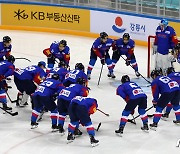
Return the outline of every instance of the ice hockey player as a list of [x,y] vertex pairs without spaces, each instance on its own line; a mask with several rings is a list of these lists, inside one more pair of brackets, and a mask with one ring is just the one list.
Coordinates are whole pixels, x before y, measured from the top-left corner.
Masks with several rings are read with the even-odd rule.
[[59,42],[53,42],[50,46],[50,48],[44,49],[43,52],[47,57],[48,68],[51,69],[54,67],[55,61],[56,58],[60,60],[58,61],[63,61],[65,62],[67,66],[69,66],[70,54],[70,49],[67,45],[67,41],[66,40],[62,40]]
[[115,77],[115,75],[113,73],[112,60],[111,60],[108,52],[110,48],[111,47],[112,47],[114,41],[112,39],[108,38],[108,34],[105,32],[101,32],[99,37],[95,40],[91,48],[90,59],[87,72],[88,80],[92,79],[91,78],[91,73],[94,66],[96,62],[98,56],[100,58],[101,62],[102,66],[103,65],[107,64],[108,69],[109,69],[108,77],[116,78]]
[[65,75],[65,80],[63,82],[64,86],[67,87],[71,84],[76,83],[77,79],[80,78],[84,78],[86,83],[86,86],[88,86],[87,76],[84,72],[84,65],[82,63],[78,63],[75,65],[75,69],[70,71],[70,72]]
[[154,123],[150,124],[151,129],[156,130],[159,121],[162,115],[162,112],[163,110],[170,101],[173,106],[173,108],[175,112],[176,120],[173,120],[174,123],[180,123],[180,104],[179,106],[180,98],[180,88],[178,83],[170,78],[166,76],[161,76],[161,72],[158,70],[154,70],[151,72],[151,76],[153,80],[151,86],[152,90],[153,100],[152,102],[156,110],[154,114],[153,122]]
[[160,70],[158,69],[162,69],[163,74],[165,75],[168,67],[171,67],[171,61],[170,63],[168,55],[169,53],[169,49],[173,49],[177,44],[178,42],[177,37],[175,31],[172,27],[168,25],[168,21],[166,19],[162,19],[159,25],[156,30],[156,34],[154,44],[154,53],[156,53],[156,56],[155,69]]
[[0,42],[0,61],[4,61],[10,54],[12,47],[11,42],[11,38],[9,36],[5,36],[4,35],[3,40],[4,41]]
[[[36,84],[39,85],[42,80],[44,80],[46,76],[46,74],[44,70],[46,66],[46,63],[44,61],[40,61],[39,63],[38,61],[38,65],[35,65],[29,66],[24,69],[18,69],[17,67],[14,73],[14,81],[16,86],[20,93],[18,93],[17,98],[17,106],[21,106],[28,105],[28,103],[27,103],[29,95],[30,95],[35,92],[36,88],[37,88]],[[23,97],[22,95],[23,93]],[[21,97],[23,98],[20,98]]]
[[178,63],[180,64],[180,42],[175,46],[174,51],[173,55],[175,59],[176,58]]
[[125,55],[126,57],[126,63],[125,63],[128,67],[131,63],[135,71],[136,76],[139,77],[140,75],[140,73],[138,71],[138,65],[136,61],[136,59],[134,53],[135,42],[131,39],[130,40],[130,36],[129,33],[124,33],[122,38],[119,39],[115,41],[115,46],[113,48],[113,52],[112,59],[113,69],[118,61],[119,61],[120,57],[120,56]]
[[47,79],[41,83],[32,96],[33,101],[34,105],[34,109],[32,110],[31,123],[32,128],[36,128],[38,124],[37,121],[38,116],[39,116],[42,109],[44,107],[50,111],[51,112],[50,116],[52,123],[52,130],[58,130],[57,124],[58,116],[57,106],[55,102],[54,96],[58,94],[64,87],[60,81],[59,80],[59,75],[57,74],[53,74],[52,77]]
[[[175,72],[175,71],[173,67],[169,67],[167,70],[167,76],[178,83],[180,87],[180,72]],[[170,112],[172,108],[172,105],[170,101],[167,105],[167,108],[166,106],[165,112],[162,116],[162,117],[167,118],[169,117]]]
[[[84,78],[77,78],[77,80],[75,84],[71,84],[70,86],[65,88],[66,89],[62,89],[60,93],[59,93],[57,105],[58,105],[59,121],[58,128],[59,126],[59,132],[63,134],[64,132],[64,128],[63,130],[64,123],[66,116],[68,113],[68,111],[69,105],[72,99],[76,96],[80,96],[87,97],[88,95],[88,89],[85,85],[86,83]],[[75,130],[75,135],[82,135],[82,132],[78,129]]]
[[9,55],[7,60],[3,61],[0,62],[0,103],[2,103],[4,109],[7,110],[12,110],[12,108],[7,106],[6,92],[8,89],[8,87],[5,79],[9,76],[12,76],[14,72],[15,67],[14,64],[15,60],[14,56],[10,55]]
[[67,70],[67,66],[64,61],[60,61],[58,65],[59,66],[50,70],[47,76],[47,78],[51,77],[51,75],[55,73],[59,74],[60,80],[62,83],[64,81],[65,77],[65,75],[70,71]]
[[91,121],[90,115],[96,112],[97,106],[98,108],[97,100],[93,98],[82,97],[80,96],[75,96],[77,97],[73,98],[70,104],[69,109],[70,122],[68,126],[68,134],[67,138],[68,142],[72,142],[75,138],[74,133],[75,130],[79,124],[79,120],[83,126],[85,126],[90,138],[90,142],[93,147],[98,145],[98,143],[99,141],[95,139],[95,131]]
[[131,114],[138,105],[138,112],[141,116],[141,119],[143,123],[143,127],[141,127],[142,130],[147,131],[149,130],[148,125],[148,118],[145,110],[147,107],[147,97],[146,95],[141,88],[135,82],[131,82],[129,76],[127,75],[123,75],[121,79],[122,84],[117,88],[116,93],[118,95],[122,97],[126,102],[127,103],[124,110],[123,109],[122,116],[120,122],[119,129],[114,131],[116,132],[115,133],[121,136],[123,133],[124,128],[128,119],[129,114]]

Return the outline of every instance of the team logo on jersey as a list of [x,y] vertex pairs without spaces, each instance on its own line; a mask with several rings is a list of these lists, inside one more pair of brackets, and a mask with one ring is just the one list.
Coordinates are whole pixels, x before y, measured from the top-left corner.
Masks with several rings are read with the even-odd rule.
[[115,25],[112,26],[112,28],[115,32],[119,33],[123,33],[126,29],[125,28],[121,28],[122,24],[123,26],[123,21],[121,17],[117,16],[119,17],[116,17],[115,21]]

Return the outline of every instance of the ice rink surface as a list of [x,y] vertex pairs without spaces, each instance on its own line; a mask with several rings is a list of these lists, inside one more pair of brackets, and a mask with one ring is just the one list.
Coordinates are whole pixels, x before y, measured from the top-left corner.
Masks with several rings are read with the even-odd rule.
[[[107,76],[107,67],[104,66],[101,80],[99,87],[97,84],[101,67],[100,61],[98,59],[92,73],[92,78],[89,83],[90,91],[89,97],[93,97],[98,100],[99,108],[111,116],[107,117],[98,111],[93,115],[91,117],[94,127],[97,128],[98,123],[101,122],[102,124],[98,132],[96,132],[96,137],[100,142],[99,146],[92,148],[90,144],[89,138],[84,127],[80,127],[83,133],[82,137],[76,138],[74,142],[67,144],[66,140],[67,136],[67,127],[69,120],[67,117],[65,124],[66,134],[62,137],[58,132],[54,133],[51,132],[51,123],[49,113],[45,114],[37,129],[31,130],[30,128],[31,108],[30,101],[28,106],[24,108],[18,108],[8,100],[8,104],[13,107],[13,111],[18,111],[20,115],[13,117],[7,114],[3,114],[3,110],[0,110],[0,154],[101,154],[132,154],[180,154],[180,148],[176,148],[176,143],[180,136],[180,126],[173,124],[172,120],[175,119],[174,112],[170,113],[170,118],[166,121],[161,120],[157,131],[150,130],[149,133],[142,132],[140,128],[142,124],[140,117],[136,119],[136,125],[127,122],[124,132],[123,137],[119,137],[115,135],[114,131],[118,129],[120,117],[126,103],[120,97],[116,95],[116,88],[120,83],[121,75],[128,74],[131,78],[134,81],[142,87],[148,96],[148,107],[152,106],[151,101],[152,99],[150,87],[146,87],[149,85],[143,78],[137,79],[134,72],[131,67],[127,67],[123,59],[119,61],[115,68],[116,79],[109,79]],[[87,68],[89,61],[90,49],[94,39],[67,35],[21,31],[11,31],[1,30],[0,33],[1,38],[6,35],[10,36],[12,39],[12,54],[16,57],[24,57],[30,59],[31,63],[24,60],[16,60],[15,65],[18,68],[23,68],[29,65],[36,64],[42,60],[46,61],[46,57],[42,54],[43,49],[48,48],[53,41],[59,41],[62,39],[66,39],[71,50],[71,56],[70,65],[72,70],[77,62],[82,62],[85,66]],[[139,67],[139,72],[144,76],[146,76],[147,64],[147,48],[135,46],[135,54]],[[12,80],[9,84],[14,87],[8,91],[8,92],[12,100],[16,99],[17,91]],[[154,109],[151,109],[147,114],[153,114]],[[149,119],[149,123],[151,123],[153,119]],[[134,116],[138,115],[137,110]],[[112,51],[109,52],[112,56]],[[129,118],[132,118],[130,114]]]

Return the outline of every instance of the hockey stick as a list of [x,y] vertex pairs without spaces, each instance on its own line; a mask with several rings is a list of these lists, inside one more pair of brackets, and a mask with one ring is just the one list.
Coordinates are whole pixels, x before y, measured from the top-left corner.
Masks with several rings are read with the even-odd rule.
[[46,111],[44,110],[42,110],[42,111],[37,119],[37,122],[41,121],[43,116]]
[[30,62],[32,61],[26,58],[14,58],[17,59],[23,59],[28,61]]
[[98,82],[97,86],[98,85],[99,85],[102,73],[103,67],[103,63],[102,65],[99,77]]
[[[146,81],[151,84],[151,82],[144,77],[141,73],[139,73],[142,78]],[[121,56],[126,62],[126,59],[121,55]],[[130,64],[129,66],[134,69],[132,65]]]
[[98,131],[101,125],[101,121],[98,125],[97,129],[95,130]]
[[107,113],[106,113],[99,109],[97,109],[97,110],[107,116],[111,116]]
[[1,109],[12,116],[14,116],[18,115],[18,112],[10,112],[1,107],[0,108]]
[[[136,119],[140,116],[140,114],[138,115],[132,119],[128,119],[128,122],[130,122],[134,124],[135,124],[134,121]],[[151,107],[144,111],[146,111],[146,112],[153,108],[153,106],[151,106]]]

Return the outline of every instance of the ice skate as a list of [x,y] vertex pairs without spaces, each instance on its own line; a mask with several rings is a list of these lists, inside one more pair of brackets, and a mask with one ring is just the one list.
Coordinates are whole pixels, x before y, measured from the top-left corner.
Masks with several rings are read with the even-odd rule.
[[55,124],[53,124],[51,128],[52,128],[52,132],[57,132],[59,129],[57,125]]
[[93,148],[94,147],[96,146],[99,145],[99,140],[97,140],[93,137],[95,136],[90,135],[90,142]]
[[122,126],[117,130],[115,130],[115,132],[118,136],[122,137],[123,132],[124,128],[124,126]]
[[34,122],[31,121],[31,129],[34,129],[38,127],[38,123]]
[[155,132],[157,129],[157,123],[152,123],[154,124],[150,124],[150,129],[154,130]]
[[8,107],[7,104],[3,103],[2,106],[3,104],[3,109],[6,110],[12,110],[12,107]]
[[174,123],[178,125],[180,125],[180,120],[173,120],[173,124]]
[[141,130],[143,130],[143,131],[148,133],[149,131],[148,124],[144,124],[142,128],[141,126]]
[[59,132],[61,135],[61,136],[65,135],[65,131],[62,125],[58,125]]
[[167,120],[169,117],[169,113],[164,113],[161,118],[162,120],[167,121]]
[[83,134],[77,127],[74,132],[74,135],[77,137],[82,135]]
[[116,78],[116,77],[113,72],[109,72],[107,75],[107,76],[112,78]]
[[67,144],[73,142],[75,138],[74,136],[75,135],[70,132],[68,132],[67,140]]

